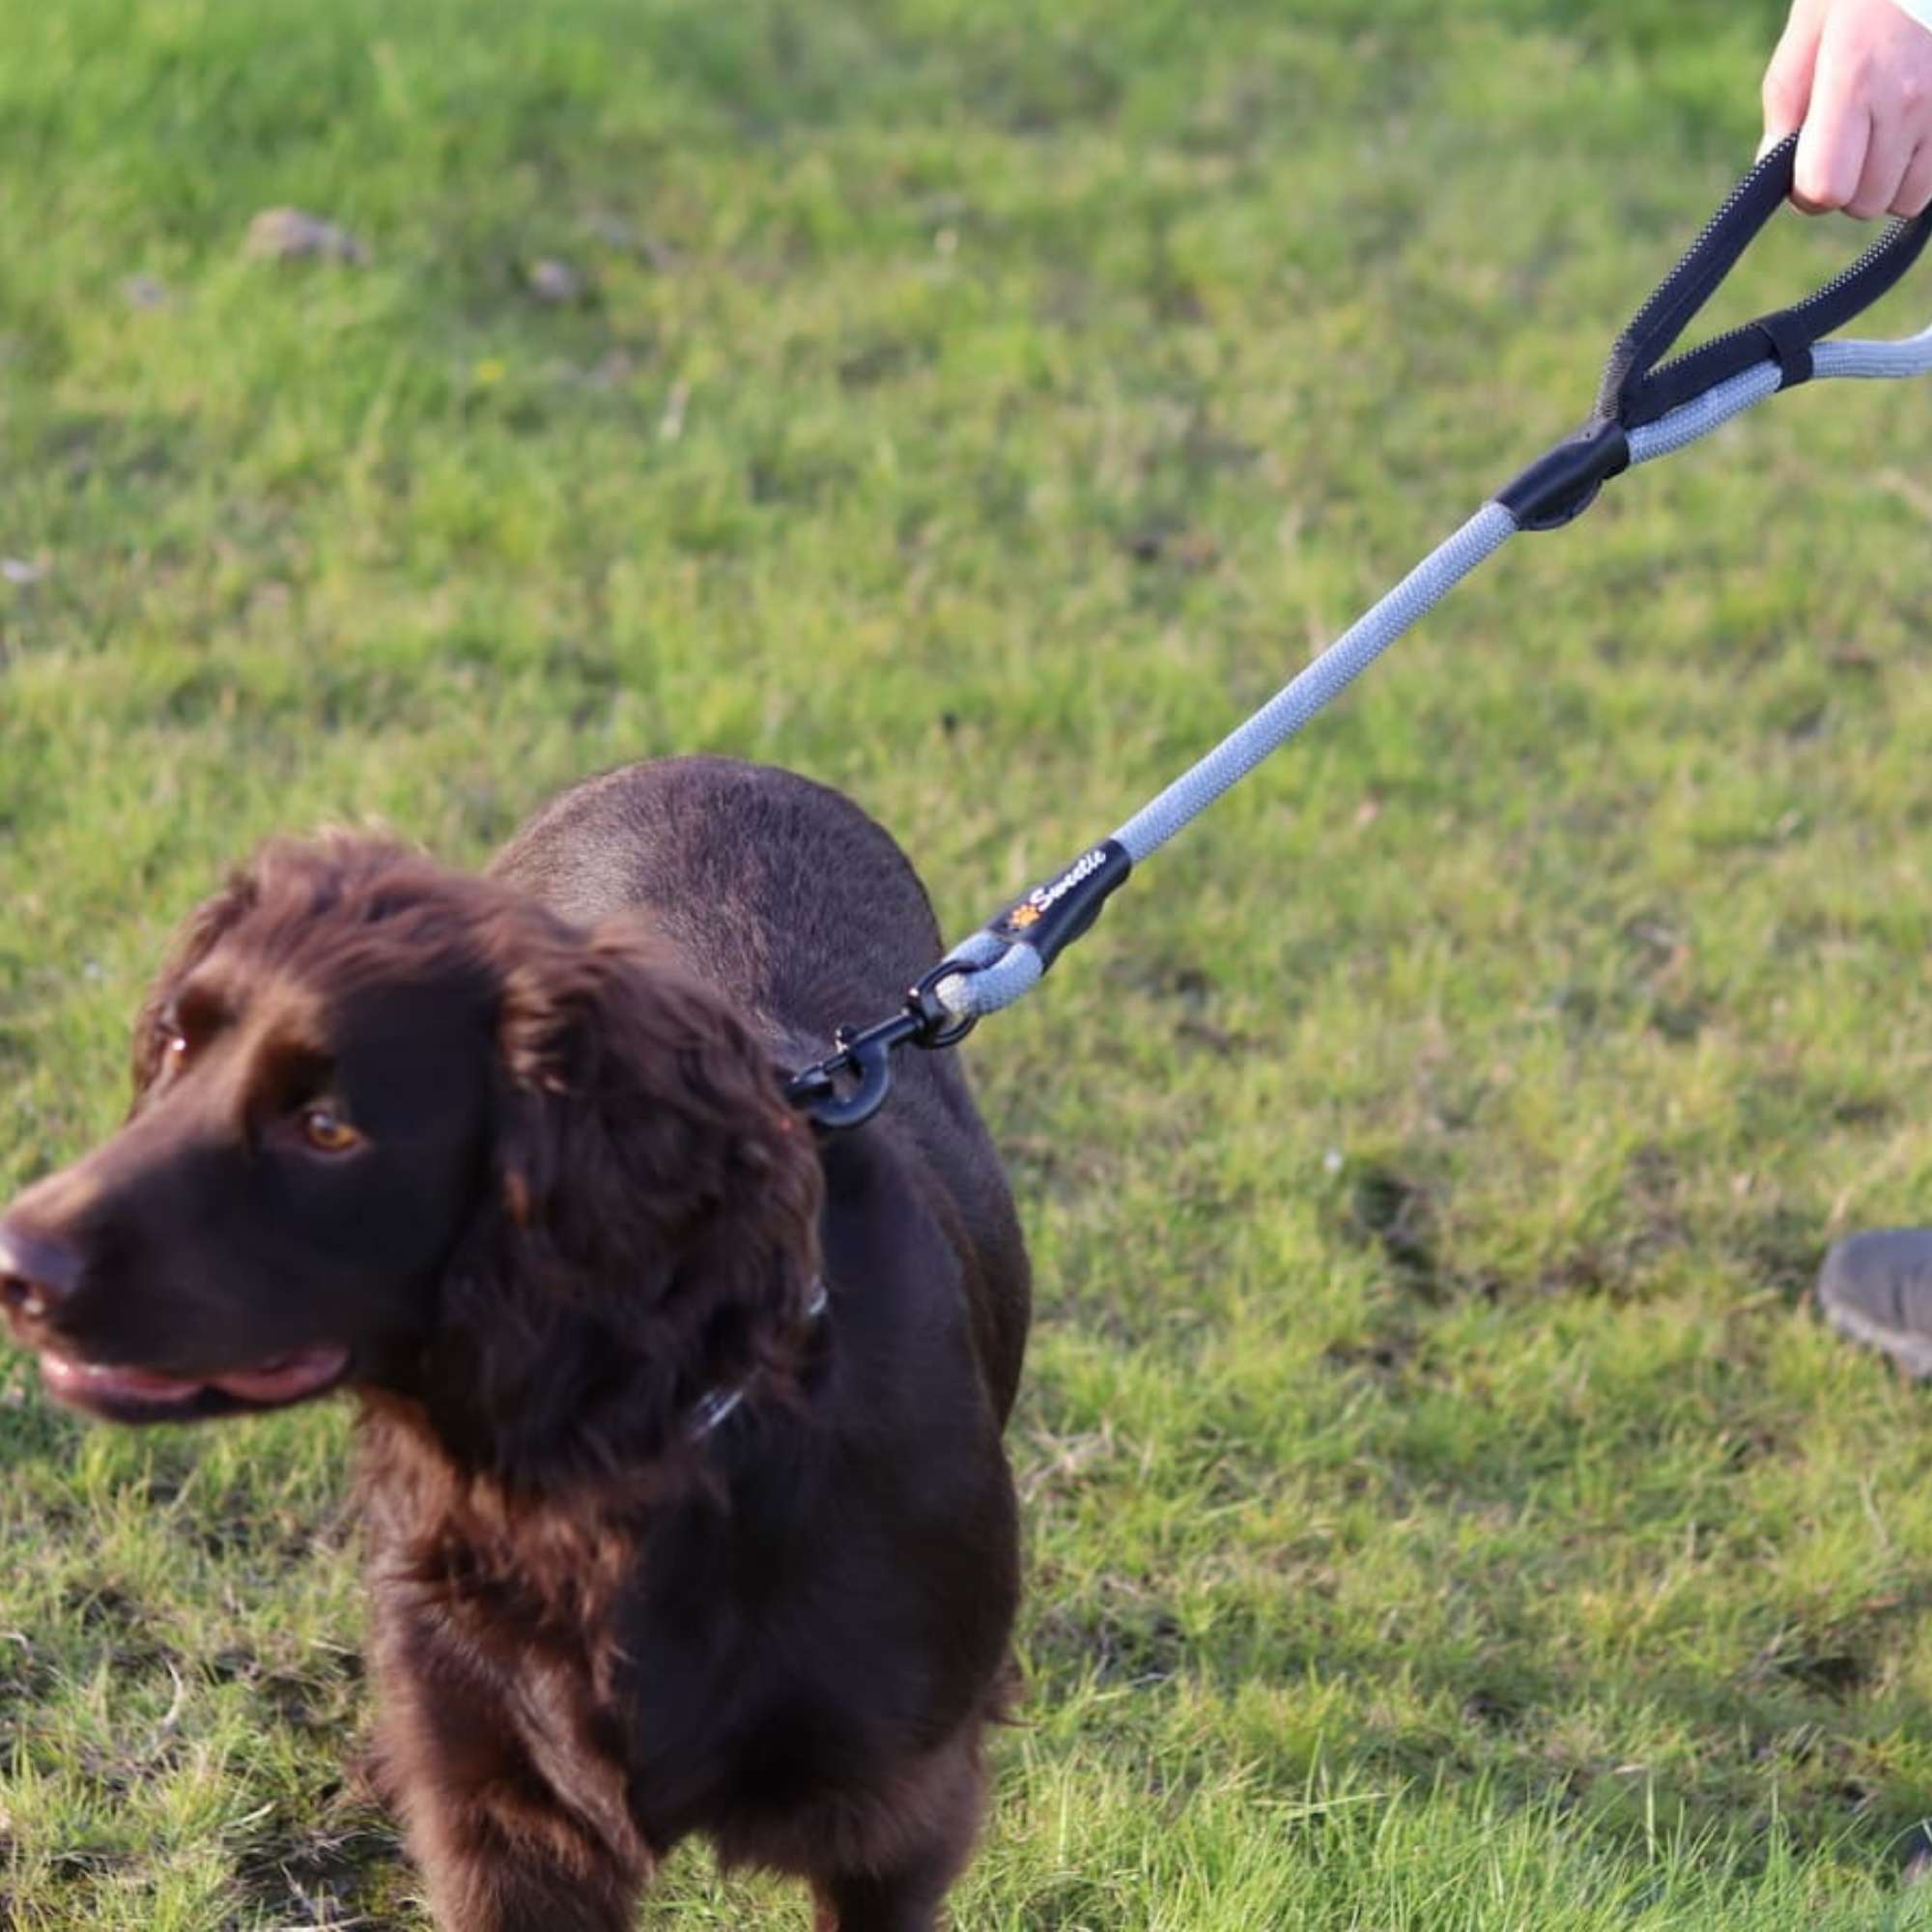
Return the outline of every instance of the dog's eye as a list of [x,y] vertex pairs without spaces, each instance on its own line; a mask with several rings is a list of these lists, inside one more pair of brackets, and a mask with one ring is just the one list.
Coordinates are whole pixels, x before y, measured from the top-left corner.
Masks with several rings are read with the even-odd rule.
[[361,1144],[362,1136],[328,1106],[318,1105],[306,1108],[300,1118],[300,1127],[305,1142],[316,1151],[330,1153],[344,1152]]

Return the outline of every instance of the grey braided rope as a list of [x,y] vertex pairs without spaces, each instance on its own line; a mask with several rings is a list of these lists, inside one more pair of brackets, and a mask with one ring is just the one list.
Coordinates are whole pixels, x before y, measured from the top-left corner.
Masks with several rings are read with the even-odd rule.
[[1868,380],[1905,379],[1932,373],[1932,327],[1915,336],[1895,341],[1849,340],[1820,344],[1814,353],[1814,368],[1818,377]]
[[[1164,844],[1336,698],[1369,665],[1519,530],[1507,507],[1490,501],[1261,709],[1112,835],[1137,865]],[[934,989],[941,1005],[958,1019],[984,1015],[1013,1004],[1040,979],[1045,969],[1037,952],[982,927],[952,950],[944,962],[967,969],[941,979]],[[1675,453],[1779,391],[1781,373],[1769,362],[1752,367],[1628,436],[1631,467]],[[1897,380],[1932,374],[1932,327],[1915,336],[1891,342],[1854,340],[1818,344],[1813,353],[1814,379]]]
[[[1629,436],[1632,467],[1674,452],[1708,435],[1725,422],[1779,391],[1780,376],[1776,366],[1767,362],[1754,366]],[[1848,340],[1819,344],[1813,352],[1814,379],[1899,380],[1932,373],[1932,327],[1915,336],[1895,341]]]
[[1397,639],[1517,531],[1516,520],[1504,506],[1491,501],[1437,549],[1251,718],[1112,835],[1139,865],[1307,724]]
[[1745,371],[1653,422],[1629,433],[1630,463],[1633,467],[1672,453],[1715,432],[1722,424],[1778,392],[1782,378],[1777,366],[1765,362]]
[[[1517,531],[1516,520],[1502,505],[1489,502],[1268,702],[1112,836],[1139,865],[1306,724],[1389,646]],[[1045,969],[1032,947],[1009,945],[983,928],[949,953],[947,958],[980,970],[942,978],[934,990],[951,1013],[983,1015],[1012,1004],[1036,983]]]

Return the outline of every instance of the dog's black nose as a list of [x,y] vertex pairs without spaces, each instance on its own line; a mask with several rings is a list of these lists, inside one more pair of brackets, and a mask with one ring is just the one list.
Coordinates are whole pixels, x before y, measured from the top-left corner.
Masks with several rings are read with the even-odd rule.
[[32,1319],[45,1315],[62,1302],[76,1287],[81,1267],[80,1258],[72,1249],[57,1239],[31,1231],[16,1222],[0,1222],[0,1304]]

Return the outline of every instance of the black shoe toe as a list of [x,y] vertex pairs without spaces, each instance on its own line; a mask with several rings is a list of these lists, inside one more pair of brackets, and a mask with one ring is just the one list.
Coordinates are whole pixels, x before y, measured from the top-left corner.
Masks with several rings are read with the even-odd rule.
[[1818,1289],[1820,1310],[1827,1321],[1848,1338],[1885,1350],[1905,1373],[1920,1378],[1932,1378],[1932,1229],[1906,1228],[1868,1231],[1848,1237],[1832,1247],[1821,1267]]

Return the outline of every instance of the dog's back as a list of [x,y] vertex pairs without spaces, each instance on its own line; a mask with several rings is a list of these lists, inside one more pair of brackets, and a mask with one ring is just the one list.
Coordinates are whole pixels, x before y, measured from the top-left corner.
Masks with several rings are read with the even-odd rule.
[[[840,793],[786,771],[719,757],[692,756],[623,767],[571,788],[536,814],[497,858],[491,871],[580,924],[633,911],[671,940],[696,970],[728,995],[769,1039],[781,1073],[826,1052],[835,1027],[885,1017],[944,949],[922,881],[893,837]],[[954,1223],[989,1388],[1003,1421],[1016,1394],[1029,1310],[1029,1267],[1010,1193],[954,1052],[899,1054],[893,1097],[872,1126],[824,1143],[829,1200],[834,1206],[868,1161],[897,1155],[942,1219]]]

